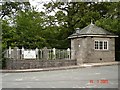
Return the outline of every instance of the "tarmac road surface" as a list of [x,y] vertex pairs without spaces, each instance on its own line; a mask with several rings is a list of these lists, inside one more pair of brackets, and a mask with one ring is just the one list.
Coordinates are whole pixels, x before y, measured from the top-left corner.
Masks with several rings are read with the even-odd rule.
[[90,66],[86,68],[71,69],[65,70],[51,71],[37,72],[33,72],[15,73],[2,73],[2,88],[118,88],[118,65],[111,65],[113,66],[108,66],[94,67],[90,67]]

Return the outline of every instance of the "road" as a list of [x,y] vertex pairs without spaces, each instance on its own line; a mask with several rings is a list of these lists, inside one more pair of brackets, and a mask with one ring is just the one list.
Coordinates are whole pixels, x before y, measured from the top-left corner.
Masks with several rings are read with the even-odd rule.
[[2,73],[2,88],[118,88],[118,66],[116,65],[113,65],[111,66],[92,67],[82,68],[75,69],[63,70],[53,71],[35,72],[17,73]]

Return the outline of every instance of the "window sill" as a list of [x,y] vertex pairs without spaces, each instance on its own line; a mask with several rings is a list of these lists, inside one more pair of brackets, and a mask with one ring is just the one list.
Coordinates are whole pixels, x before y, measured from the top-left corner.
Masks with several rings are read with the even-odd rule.
[[110,51],[107,49],[108,50],[100,49],[94,49],[94,51]]

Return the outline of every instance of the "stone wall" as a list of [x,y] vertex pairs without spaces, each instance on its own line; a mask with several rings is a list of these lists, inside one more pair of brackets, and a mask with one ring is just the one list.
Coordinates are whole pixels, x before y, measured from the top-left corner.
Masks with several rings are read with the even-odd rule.
[[[87,43],[88,41],[87,45],[87,49],[88,51],[86,53],[86,57],[84,59],[85,61],[83,62],[108,62],[115,61],[115,39],[113,38],[99,38],[95,37],[93,38],[87,38]],[[107,40],[108,42],[108,50],[95,50],[94,47],[94,41],[97,40]]]
[[57,60],[14,60],[10,59],[6,61],[7,66],[6,64],[7,67],[5,68],[10,69],[27,69],[42,68],[53,67],[68,66],[73,65],[77,65],[77,61],[75,60],[63,60],[65,59]]
[[[85,63],[89,63],[104,62],[108,62],[115,61],[115,39],[113,38],[107,38],[103,37],[105,38],[99,37],[84,37],[80,38],[76,38],[71,40],[71,50],[75,50],[74,53],[72,51],[72,56],[74,56],[77,61],[78,64]],[[108,50],[95,50],[94,47],[94,41],[97,40],[107,40],[108,42]]]

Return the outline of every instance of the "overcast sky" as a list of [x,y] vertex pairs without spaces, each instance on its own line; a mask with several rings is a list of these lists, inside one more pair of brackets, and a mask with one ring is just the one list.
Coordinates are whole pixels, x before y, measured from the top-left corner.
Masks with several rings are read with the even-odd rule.
[[[33,6],[38,8],[40,12],[42,9],[43,11],[42,7],[43,9],[43,3],[42,5],[43,0],[29,0],[30,4]],[[45,1],[44,0],[44,2],[45,2]]]
[[[38,11],[44,11],[43,6],[44,2],[45,3],[51,2],[51,0],[29,0],[30,4],[35,7],[36,7]],[[53,12],[49,13],[49,15],[54,15],[55,13],[56,12]],[[54,0],[52,1],[57,1],[55,0]],[[57,10],[56,9],[56,11],[57,11]]]
[[[46,3],[51,2],[51,0],[29,0],[30,4],[33,6],[37,7],[39,10],[39,11],[43,10],[42,7],[43,9],[43,4]],[[55,1],[57,0],[52,0]]]

